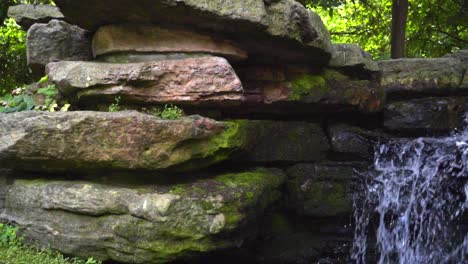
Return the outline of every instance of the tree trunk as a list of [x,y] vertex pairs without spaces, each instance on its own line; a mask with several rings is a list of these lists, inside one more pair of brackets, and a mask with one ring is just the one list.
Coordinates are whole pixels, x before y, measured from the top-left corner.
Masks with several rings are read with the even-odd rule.
[[404,56],[405,38],[406,24],[407,20],[408,8],[408,0],[392,0],[393,4],[392,5],[392,17],[391,40],[391,58],[394,59],[401,58]]

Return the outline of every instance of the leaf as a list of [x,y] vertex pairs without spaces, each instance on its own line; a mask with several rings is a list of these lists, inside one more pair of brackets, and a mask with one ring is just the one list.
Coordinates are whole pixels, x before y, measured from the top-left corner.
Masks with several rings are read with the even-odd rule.
[[48,80],[48,75],[43,76],[39,81],[38,84],[42,84],[47,82]]

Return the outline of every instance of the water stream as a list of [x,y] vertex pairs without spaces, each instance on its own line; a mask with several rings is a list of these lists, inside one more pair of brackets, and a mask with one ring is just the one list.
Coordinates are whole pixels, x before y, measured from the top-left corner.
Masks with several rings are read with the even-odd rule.
[[393,140],[377,147],[373,168],[366,174],[362,190],[355,198],[355,211],[354,216],[356,224],[352,253],[352,260],[358,264],[371,263],[388,264],[392,263],[409,264],[425,264],[468,263],[468,204],[467,200],[468,158],[468,124],[464,130],[453,133],[448,137]]

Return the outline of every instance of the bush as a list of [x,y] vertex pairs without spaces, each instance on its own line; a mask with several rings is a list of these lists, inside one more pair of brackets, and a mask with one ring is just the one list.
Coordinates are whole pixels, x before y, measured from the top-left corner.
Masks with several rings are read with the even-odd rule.
[[0,27],[0,96],[6,95],[19,86],[32,82],[32,75],[27,65],[26,54],[26,32],[19,27],[12,18],[5,20],[4,25]]

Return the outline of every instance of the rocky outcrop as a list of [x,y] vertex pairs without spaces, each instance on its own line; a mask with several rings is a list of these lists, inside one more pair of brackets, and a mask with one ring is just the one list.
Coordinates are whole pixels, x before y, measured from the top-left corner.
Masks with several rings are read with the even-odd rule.
[[0,163],[3,168],[13,166],[18,169],[29,170],[80,170],[105,169],[141,169],[150,170],[170,168],[180,165],[188,166],[192,168],[203,167],[227,158],[229,154],[239,148],[243,142],[239,139],[238,126],[234,124],[225,123],[195,116],[174,120],[164,120],[148,115],[135,112],[119,112],[115,113],[95,112],[26,112],[11,114],[0,114],[0,125],[3,129],[0,135]]
[[28,30],[33,24],[38,23],[47,23],[53,19],[64,19],[63,15],[57,7],[50,5],[40,5],[22,4],[20,5],[10,6],[8,10],[8,16],[15,19],[16,23],[21,26],[24,30]]
[[[97,30],[100,26],[124,23],[137,23],[142,24],[151,23],[159,25],[169,25],[186,29],[199,30],[220,36],[228,36],[247,49],[248,53],[263,60],[273,61],[277,60],[311,62],[319,64],[326,64],[330,58],[332,50],[329,34],[319,16],[293,0],[281,0],[266,6],[262,0],[253,0],[245,1],[237,0],[223,1],[219,0],[213,1],[185,0],[176,2],[163,0],[154,1],[144,0],[133,1],[127,0],[122,0],[110,2],[102,1],[97,4],[91,0],[79,1],[57,0],[56,4],[72,23],[89,30]],[[112,12],[107,11],[109,6],[113,6]]]
[[468,97],[427,97],[429,98],[416,99],[394,102],[387,105],[384,112],[385,117],[384,126],[386,129],[395,131],[446,132],[458,128],[462,128],[464,121],[464,115],[468,108]]
[[210,54],[224,57],[230,60],[239,61],[247,59],[248,55],[246,51],[236,46],[227,40],[217,39],[210,36],[183,30],[170,29],[153,26],[145,26],[126,24],[128,25],[110,25],[102,27],[94,34],[93,41],[93,49],[94,57],[111,53],[143,53],[147,56],[149,52],[155,54],[166,53]]
[[372,59],[371,55],[363,50],[358,45],[354,44],[333,44],[334,51],[330,62],[330,66],[338,68],[342,68],[347,70],[351,70],[355,74],[361,72],[370,75],[374,74],[378,74],[380,71],[378,64],[374,61]]
[[127,263],[165,263],[172,260],[188,258],[210,251],[235,247],[242,244],[243,240],[249,237],[249,233],[241,231],[270,204],[280,197],[279,187],[285,178],[279,170],[258,169],[253,171],[221,175],[208,179],[196,181],[192,183],[163,186],[146,184],[132,187],[117,187],[89,182],[76,181],[38,180],[16,180],[8,189],[6,197],[6,207],[0,219],[17,225],[22,228],[22,233],[37,245],[50,247],[69,254],[103,260],[111,260]]
[[45,65],[50,62],[65,60],[71,60],[84,61],[92,59],[91,42],[91,36],[88,32],[78,27],[59,20],[54,19],[47,24],[35,24],[28,30],[27,43],[27,58],[28,64],[36,75],[43,76]]
[[190,104],[231,103],[240,103],[243,99],[243,87],[233,69],[225,59],[216,57],[203,57],[181,60],[173,60],[154,62],[123,64],[117,64],[90,62],[72,62],[66,61],[51,63],[46,67],[50,79],[62,93],[69,97],[75,96],[81,100],[94,97],[106,97],[112,101],[115,96],[122,96],[122,99],[135,102],[152,103],[186,103]]
[[391,94],[446,94],[452,92],[460,91],[466,65],[459,60],[452,58],[434,58],[432,59],[403,59],[380,61],[378,62],[382,72],[382,79],[381,84],[386,93]]

